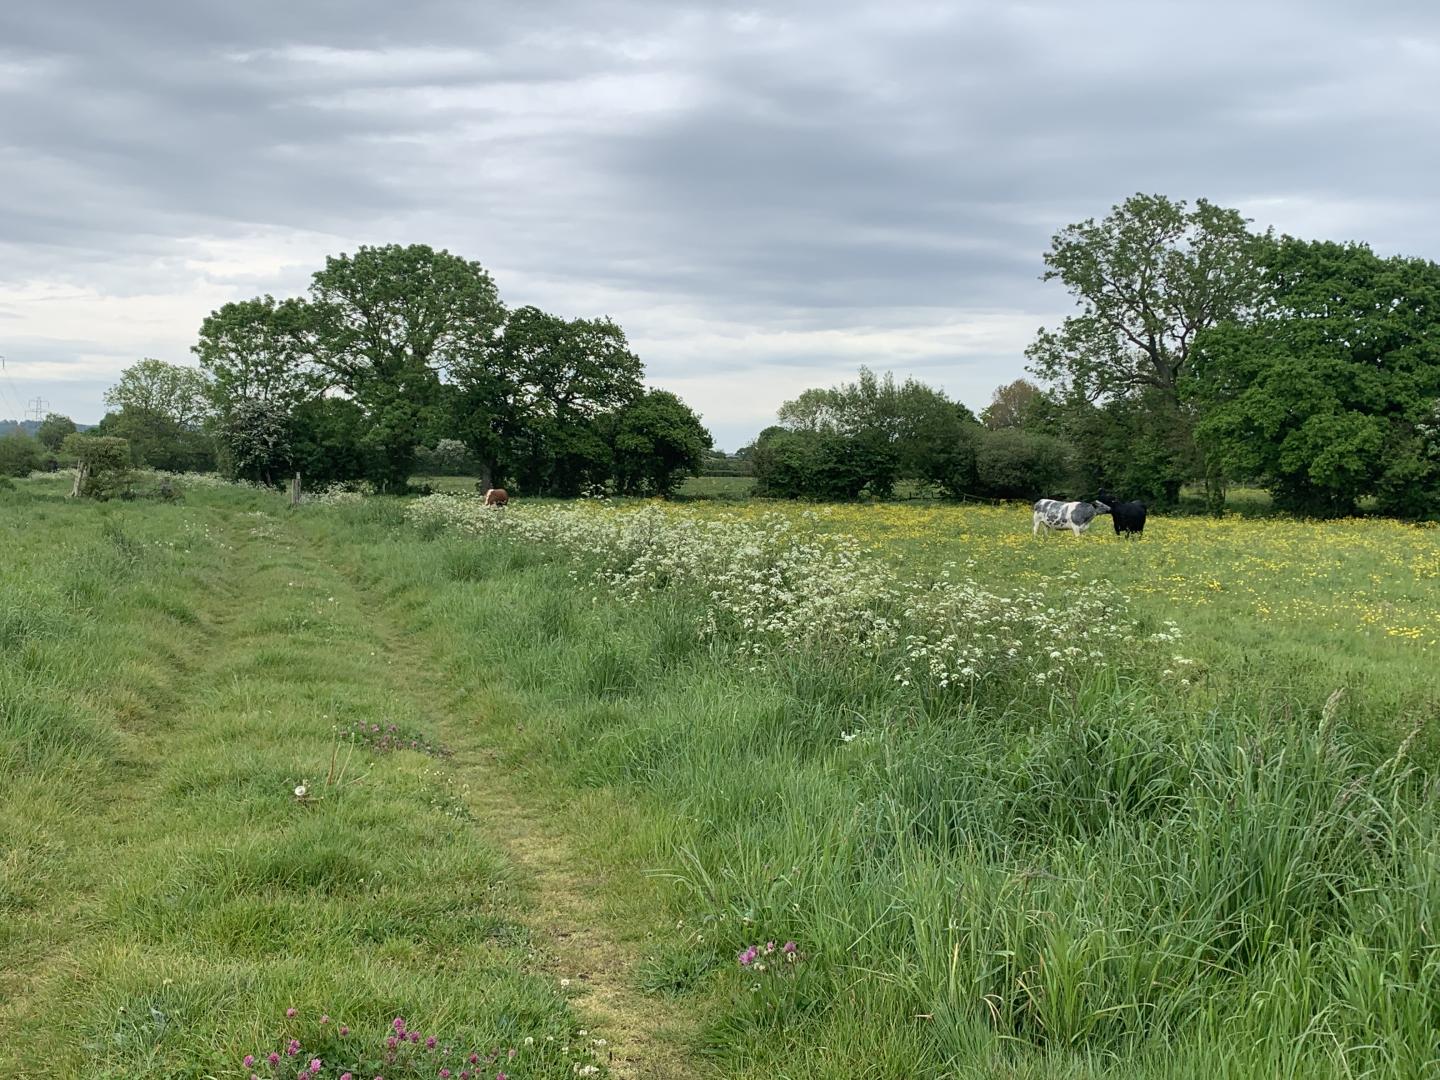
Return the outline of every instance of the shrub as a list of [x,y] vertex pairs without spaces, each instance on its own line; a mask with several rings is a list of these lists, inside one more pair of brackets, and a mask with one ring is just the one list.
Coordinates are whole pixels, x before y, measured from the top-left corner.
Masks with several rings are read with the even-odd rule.
[[0,439],[0,476],[22,477],[39,468],[41,463],[41,445],[34,439],[21,433],[17,432],[9,436]]
[[63,444],[63,451],[76,459],[76,477],[71,496],[92,498],[104,500],[119,494],[128,488],[132,480],[129,442],[124,438],[75,434],[67,437]]
[[1029,500],[1053,493],[1065,486],[1071,471],[1071,451],[1066,443],[1054,437],[1013,428],[981,432],[976,445],[976,471],[980,493],[995,498],[1017,498]]

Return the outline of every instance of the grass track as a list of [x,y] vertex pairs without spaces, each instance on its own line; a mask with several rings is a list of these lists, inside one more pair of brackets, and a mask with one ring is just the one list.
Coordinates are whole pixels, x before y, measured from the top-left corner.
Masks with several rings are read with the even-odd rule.
[[[74,505],[36,489],[3,497],[0,717],[3,733],[0,1021],[0,1076],[191,1077],[241,1075],[240,1057],[314,1028],[322,1012],[376,1038],[397,1013],[457,1044],[506,1048],[537,1040],[507,1068],[511,1077],[567,1075],[600,1029],[578,1037],[587,1020],[575,950],[535,913],[557,914],[553,899],[538,906],[535,871],[509,857],[503,844],[528,834],[518,814],[493,831],[486,818],[504,811],[477,729],[451,719],[418,650],[395,631],[273,498],[250,494],[200,493],[183,507]],[[454,759],[355,751],[342,786],[324,784],[336,750],[336,723],[397,724],[454,747]],[[301,805],[290,790],[304,780],[314,798]],[[612,1004],[605,1017],[623,1023],[624,1009]],[[618,1075],[641,1075],[622,1061]]]

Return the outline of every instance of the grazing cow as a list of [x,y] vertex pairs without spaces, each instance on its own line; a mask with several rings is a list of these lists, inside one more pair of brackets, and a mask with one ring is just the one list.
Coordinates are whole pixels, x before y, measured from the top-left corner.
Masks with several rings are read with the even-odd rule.
[[1147,509],[1145,503],[1138,501],[1120,501],[1103,489],[1097,495],[1098,500],[1110,506],[1114,530],[1117,535],[1139,537],[1143,532],[1147,516]]
[[502,488],[493,488],[486,491],[484,497],[484,505],[488,507],[492,506],[498,509],[507,506],[509,497],[507,491]]
[[1042,499],[1034,503],[1032,536],[1039,534],[1042,525],[1051,530],[1067,528],[1077,537],[1086,531],[1097,515],[1109,513],[1109,507],[1102,502],[1067,502],[1050,499]]

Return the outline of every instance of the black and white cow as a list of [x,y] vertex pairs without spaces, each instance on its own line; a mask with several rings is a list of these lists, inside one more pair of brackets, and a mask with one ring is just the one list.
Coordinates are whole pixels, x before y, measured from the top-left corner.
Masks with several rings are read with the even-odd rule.
[[1097,516],[1108,513],[1110,508],[1102,502],[1067,502],[1050,499],[1041,499],[1034,503],[1032,535],[1038,535],[1042,525],[1051,530],[1069,528],[1077,537],[1087,530]]

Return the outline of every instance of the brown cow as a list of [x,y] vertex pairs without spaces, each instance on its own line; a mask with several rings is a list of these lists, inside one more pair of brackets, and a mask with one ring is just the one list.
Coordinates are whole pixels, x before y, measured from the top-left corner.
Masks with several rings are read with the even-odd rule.
[[493,488],[487,490],[484,497],[484,505],[499,508],[504,508],[508,503],[509,496],[505,489],[501,488]]

